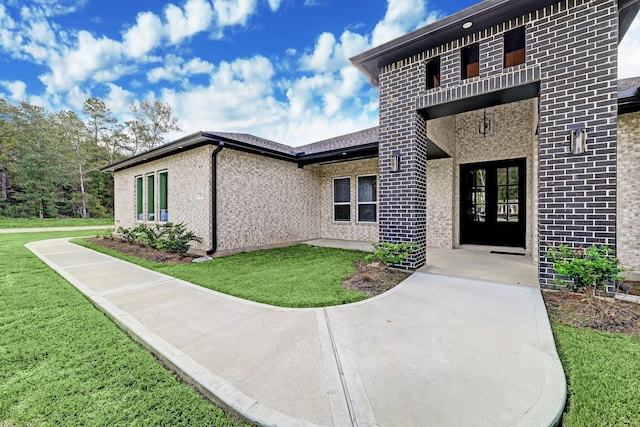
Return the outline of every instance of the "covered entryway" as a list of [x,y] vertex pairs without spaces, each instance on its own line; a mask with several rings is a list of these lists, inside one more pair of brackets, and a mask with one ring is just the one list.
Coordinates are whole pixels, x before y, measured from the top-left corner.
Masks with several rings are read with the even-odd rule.
[[466,164],[460,166],[460,205],[461,209],[460,220],[460,244],[467,244],[518,247],[524,248],[526,244],[526,159],[515,159],[502,161]]

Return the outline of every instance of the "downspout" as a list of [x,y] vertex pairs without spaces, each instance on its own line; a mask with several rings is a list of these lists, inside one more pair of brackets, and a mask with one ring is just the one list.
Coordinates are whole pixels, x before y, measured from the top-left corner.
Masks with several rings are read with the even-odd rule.
[[210,256],[217,251],[217,180],[217,156],[224,146],[224,142],[220,141],[219,140],[217,148],[213,152],[211,158],[211,196],[212,218],[211,248],[206,251],[206,254]]

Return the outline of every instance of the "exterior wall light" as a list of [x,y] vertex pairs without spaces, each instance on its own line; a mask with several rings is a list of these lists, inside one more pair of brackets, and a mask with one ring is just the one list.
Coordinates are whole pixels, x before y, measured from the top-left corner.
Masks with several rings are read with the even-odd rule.
[[587,133],[586,129],[582,128],[570,129],[570,154],[585,154],[587,150]]
[[390,161],[390,166],[391,172],[399,172],[400,170],[400,152],[396,152],[392,154]]

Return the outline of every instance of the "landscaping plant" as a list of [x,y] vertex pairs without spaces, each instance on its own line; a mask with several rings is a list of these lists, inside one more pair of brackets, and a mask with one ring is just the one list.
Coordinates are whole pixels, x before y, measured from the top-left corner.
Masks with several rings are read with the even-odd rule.
[[132,244],[137,244],[172,253],[186,253],[190,247],[190,242],[202,242],[202,238],[196,236],[194,232],[187,230],[185,223],[164,223],[151,226],[145,224],[141,224],[133,228],[126,228],[120,227],[114,232],[108,234],[107,238],[111,238],[125,241]]
[[604,290],[607,283],[619,281],[625,279],[621,274],[625,269],[620,264],[619,259],[613,256],[613,250],[606,245],[594,245],[585,250],[581,248],[573,249],[566,245],[560,245],[557,250],[550,248],[547,253],[547,257],[552,263],[557,274],[570,280],[569,281],[559,278],[554,278],[555,283],[568,288],[573,291],[578,291],[593,287],[594,293],[599,288]]
[[365,258],[365,261],[370,263],[377,262],[385,266],[397,265],[401,263],[409,257],[419,247],[416,243],[406,242],[393,243],[391,242],[380,242],[373,244],[374,248],[374,253],[369,255]]

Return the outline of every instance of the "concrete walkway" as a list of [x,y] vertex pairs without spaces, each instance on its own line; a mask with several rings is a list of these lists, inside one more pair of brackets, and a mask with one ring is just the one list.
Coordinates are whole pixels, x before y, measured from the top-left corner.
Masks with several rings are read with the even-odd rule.
[[86,295],[101,310],[191,384],[226,409],[265,426],[333,425],[338,426],[542,426],[554,424],[563,409],[566,395],[565,378],[554,345],[549,323],[539,289],[421,273],[416,273],[392,291],[361,303],[320,309],[285,309],[245,301],[209,290],[76,246],[62,239],[28,243],[28,248]]
[[114,225],[110,226],[85,226],[63,227],[53,227],[31,228],[12,228],[0,229],[0,234],[25,233],[45,232],[64,231],[71,231],[94,230],[99,230],[114,229]]

